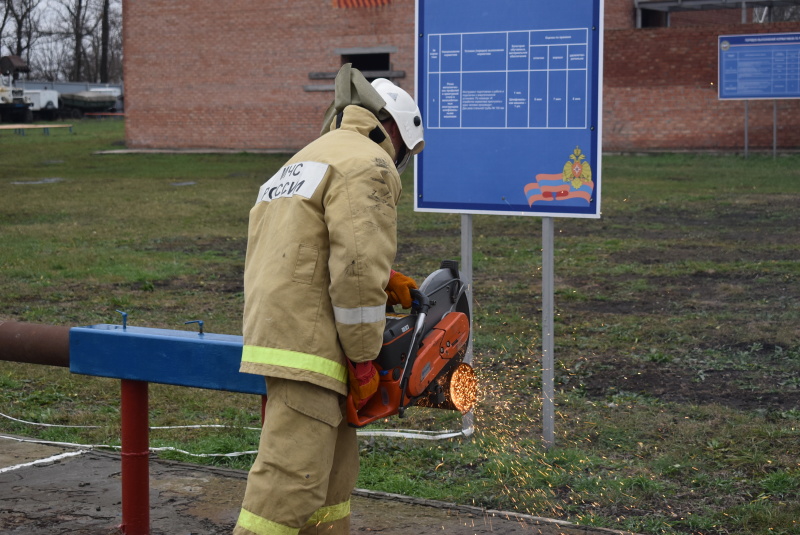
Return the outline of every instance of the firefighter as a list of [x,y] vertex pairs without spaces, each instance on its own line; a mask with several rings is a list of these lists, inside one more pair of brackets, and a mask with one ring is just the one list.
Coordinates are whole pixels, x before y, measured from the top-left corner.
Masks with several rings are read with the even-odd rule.
[[417,287],[412,279],[390,269],[396,255],[396,207],[402,188],[399,174],[424,145],[420,111],[410,94],[386,79],[377,79],[371,84],[348,64],[337,74],[335,97],[324,118],[323,134],[295,155],[261,187],[250,215],[244,281],[243,353],[240,371],[266,376],[268,396],[258,454],[248,476],[244,499],[234,535],[349,533],[350,496],[357,480],[359,459],[356,431],[347,424],[345,401],[349,391],[357,401],[365,401],[377,388],[378,376],[373,364],[382,344],[386,305],[400,302],[406,309],[412,304],[408,289]]

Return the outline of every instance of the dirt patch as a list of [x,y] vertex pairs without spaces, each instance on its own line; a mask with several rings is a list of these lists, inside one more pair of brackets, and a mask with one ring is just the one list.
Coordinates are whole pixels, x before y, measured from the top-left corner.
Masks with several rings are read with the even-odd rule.
[[201,253],[215,253],[222,256],[233,257],[240,257],[243,263],[246,249],[246,238],[219,237],[208,237],[200,236],[194,237],[178,236],[167,239],[154,240],[144,246],[143,250],[148,251],[171,252],[177,252],[193,254]]
[[742,371],[731,369],[705,370],[700,374],[693,370],[680,370],[673,366],[649,362],[633,364],[623,359],[610,358],[591,366],[591,375],[585,382],[587,394],[594,398],[604,398],[623,392],[651,396],[666,402],[697,404],[717,404],[748,411],[778,411],[795,409],[800,406],[800,391],[776,391],[774,378],[767,374]]
[[[555,375],[563,388],[581,388],[591,399],[603,399],[624,392],[653,397],[666,402],[723,405],[742,410],[768,412],[797,410],[800,406],[800,323],[797,319],[798,299],[797,241],[800,218],[794,195],[754,195],[746,197],[720,197],[715,203],[687,198],[685,202],[644,207],[640,210],[611,211],[598,220],[558,220],[556,240],[556,273],[557,355],[565,369]],[[503,259],[496,243],[501,243],[506,253],[521,247],[530,250],[530,270],[478,269],[474,272],[476,315],[513,315],[532,319],[534,333],[541,328],[541,284],[538,252],[532,248],[540,241],[540,223],[524,221],[496,226],[500,231],[487,238],[476,231],[474,255]],[[571,257],[592,256],[603,276],[591,276],[571,268]],[[435,253],[429,248],[413,248],[413,254],[421,257]],[[597,239],[597,249],[586,248],[585,238]],[[433,239],[430,233],[413,241],[418,245]],[[584,249],[572,251],[570,244],[576,237]],[[491,311],[482,310],[483,303],[492,305]],[[453,240],[457,233],[445,232]]]

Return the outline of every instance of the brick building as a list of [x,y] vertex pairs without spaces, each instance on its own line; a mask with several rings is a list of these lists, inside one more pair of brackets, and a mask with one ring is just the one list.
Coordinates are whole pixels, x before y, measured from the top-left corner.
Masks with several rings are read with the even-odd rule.
[[[295,150],[318,135],[322,115],[332,98],[333,77],[342,63],[350,61],[374,76],[383,76],[414,93],[414,0],[371,0],[376,7],[338,7],[334,3],[356,3],[352,0],[230,0],[223,3],[210,0],[123,0],[124,20],[126,137],[129,148],[214,148]],[[741,150],[744,138],[744,102],[718,100],[716,91],[717,39],[718,34],[800,32],[800,23],[753,24],[750,8],[678,11],[679,1],[605,0],[604,104],[604,151],[680,150],[687,149]],[[749,102],[749,144],[752,149],[772,147],[773,101]],[[777,100],[779,148],[800,147],[800,100]],[[777,3],[749,0],[748,5]],[[683,4],[699,4],[701,0],[684,0]]]
[[[800,23],[752,24],[753,14],[749,7],[742,13],[741,3],[727,2],[733,9],[713,9],[669,12],[636,8],[657,5],[662,9],[679,6],[680,2],[616,0],[605,0],[604,105],[603,146],[605,151],[694,150],[743,150],[745,134],[745,101],[719,101],[717,94],[717,39],[718,35],[800,32]],[[784,149],[800,147],[800,100],[756,100],[747,102],[748,144],[751,149],[773,147],[773,113],[777,111],[777,146]],[[751,5],[785,4],[787,2],[747,2]],[[702,5],[702,0],[684,0],[683,4]],[[705,3],[705,8],[718,7],[711,0]]]

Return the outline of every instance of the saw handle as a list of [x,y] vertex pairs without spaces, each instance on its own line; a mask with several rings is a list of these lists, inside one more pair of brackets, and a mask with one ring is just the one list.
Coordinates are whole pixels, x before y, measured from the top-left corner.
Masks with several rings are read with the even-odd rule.
[[399,416],[403,418],[404,412],[407,407],[403,401],[406,397],[406,393],[408,382],[417,354],[417,348],[422,338],[426,316],[430,308],[430,301],[427,295],[416,289],[412,289],[411,292],[412,299],[415,305],[414,309],[418,311],[417,317],[414,330],[401,377],[400,386],[400,397],[401,403],[399,409]]
[[430,307],[430,302],[428,296],[423,293],[417,289],[411,289],[410,292],[412,299],[412,310],[420,312],[427,315]]

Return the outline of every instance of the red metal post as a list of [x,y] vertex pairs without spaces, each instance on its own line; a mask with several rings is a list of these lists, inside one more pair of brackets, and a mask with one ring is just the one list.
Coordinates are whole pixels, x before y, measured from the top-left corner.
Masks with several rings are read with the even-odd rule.
[[149,497],[149,449],[148,382],[122,379],[121,384],[121,412],[122,474],[122,531],[127,535],[150,535]]

